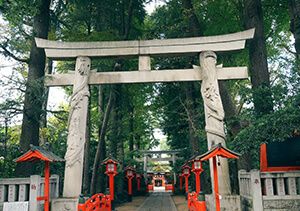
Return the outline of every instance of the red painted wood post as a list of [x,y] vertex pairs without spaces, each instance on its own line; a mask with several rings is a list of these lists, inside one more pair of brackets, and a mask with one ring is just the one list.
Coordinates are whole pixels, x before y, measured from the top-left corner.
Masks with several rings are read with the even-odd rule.
[[45,178],[44,183],[45,181],[44,190],[44,195],[45,199],[44,204],[44,211],[49,211],[49,191],[50,175],[50,163],[49,161],[45,161]]
[[179,175],[180,189],[181,192],[182,190],[183,183],[183,179],[182,175]]
[[188,189],[188,184],[189,186],[188,181],[188,177],[190,176],[185,176],[185,191],[187,194],[189,190]]
[[128,194],[131,195],[132,195],[132,178],[128,178]]
[[200,173],[201,172],[195,172],[196,182],[196,193],[199,194],[201,190],[200,174]]
[[218,181],[218,177],[217,166],[216,157],[217,156],[213,157],[213,163],[214,183],[215,201],[216,199],[216,211],[220,211],[220,200],[219,196]]
[[137,190],[140,191],[141,185],[141,178],[137,178]]
[[112,174],[109,174],[109,188],[111,199],[112,200],[114,200],[114,176],[116,175]]

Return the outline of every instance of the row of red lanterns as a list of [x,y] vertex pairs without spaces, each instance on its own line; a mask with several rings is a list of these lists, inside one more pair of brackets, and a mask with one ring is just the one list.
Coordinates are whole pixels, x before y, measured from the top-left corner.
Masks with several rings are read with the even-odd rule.
[[[111,198],[113,201],[114,199],[114,177],[118,174],[117,169],[118,162],[112,158],[106,158],[108,159],[104,160],[103,164],[106,165],[106,169],[105,174],[107,174],[109,177],[109,187]],[[132,180],[135,176],[137,180],[137,190],[140,191],[141,185],[141,178],[142,178],[141,174],[136,173],[136,171],[133,167],[129,166],[128,166],[123,170],[125,171],[125,175],[128,180],[128,193],[130,197],[132,194]]]
[[[181,168],[183,173],[179,174],[180,184],[180,190],[182,190],[182,177],[186,178],[185,179],[185,192],[188,193],[188,179],[191,173],[189,172],[193,172],[195,174],[196,182],[196,193],[199,194],[201,190],[200,178],[200,174],[203,172],[202,163],[199,159],[193,159],[195,160],[191,160],[184,164]],[[192,163],[192,169],[189,165],[189,163]]]

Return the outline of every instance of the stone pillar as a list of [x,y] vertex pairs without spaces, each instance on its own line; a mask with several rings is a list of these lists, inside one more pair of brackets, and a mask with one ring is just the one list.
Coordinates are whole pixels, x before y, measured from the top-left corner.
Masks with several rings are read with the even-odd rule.
[[263,201],[261,185],[260,172],[259,170],[251,170],[250,173],[251,186],[250,191],[251,189],[251,194],[253,201],[253,209],[254,211],[263,210]]
[[51,176],[51,179],[52,177],[55,181],[54,185],[53,190],[50,191],[53,193],[52,198],[58,198],[59,196],[59,175],[55,175],[57,174]]
[[17,197],[16,190],[16,185],[14,184],[10,185],[9,184],[8,191],[8,202],[12,202],[16,201]]
[[285,195],[285,189],[284,178],[276,178],[277,193],[280,197],[281,196]]
[[40,195],[41,181],[41,177],[38,175],[34,175],[30,176],[30,188],[29,205],[29,210],[32,211],[39,211],[39,204],[41,204],[37,201],[37,197],[41,196]]
[[[211,51],[207,51],[200,54],[200,62],[202,78],[201,91],[202,97],[204,102],[205,120],[206,125],[205,128],[207,134],[208,148],[211,149],[215,144],[221,143],[224,147],[226,146],[225,142],[224,123],[224,112],[219,90],[218,82],[217,69],[216,65],[217,57],[215,53]],[[217,163],[219,183],[219,195],[225,194],[226,195],[231,193],[231,189],[229,175],[229,171],[227,159],[222,158],[218,158]],[[212,161],[210,161],[210,168],[211,178],[213,182],[213,168]]]
[[266,195],[269,196],[273,196],[274,194],[273,182],[272,178],[266,178],[265,181],[266,191]]
[[147,154],[144,154],[144,164],[143,168],[144,174],[144,178],[147,185],[148,180],[147,182]]
[[5,186],[4,185],[0,185],[0,203],[4,202],[6,193],[5,190]]
[[173,154],[172,154],[173,168],[174,166],[173,172],[174,170],[173,175],[174,181],[174,185],[175,185],[177,181],[176,176],[175,169],[176,157],[175,156],[177,155]]
[[288,180],[288,195],[297,195],[296,180],[296,178],[294,177],[289,177]]
[[144,56],[139,56],[139,71],[150,71],[151,69],[151,60],[150,56],[146,56],[142,55]]
[[90,58],[86,57],[78,57],[76,60],[75,72],[75,76],[73,88],[73,93],[71,97],[70,106],[68,125],[67,151],[65,157],[66,163],[65,168],[63,197],[72,198],[78,198],[81,192],[82,184],[83,164],[84,152],[84,148],[86,137],[86,131],[87,117],[89,94],[89,88],[88,84],[89,76],[90,72],[91,62]]
[[19,200],[17,200],[21,202],[26,200],[27,188],[28,187],[24,184],[20,185],[19,186]]

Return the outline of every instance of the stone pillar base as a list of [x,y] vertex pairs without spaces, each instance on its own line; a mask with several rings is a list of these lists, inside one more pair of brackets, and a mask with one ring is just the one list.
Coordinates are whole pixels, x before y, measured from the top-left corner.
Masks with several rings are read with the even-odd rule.
[[[221,203],[221,210],[224,211],[241,211],[241,204],[240,195],[222,195],[222,197],[220,201]],[[205,195],[205,196],[207,211],[214,211],[216,210],[215,205],[214,195],[210,194],[211,195]]]
[[76,211],[77,209],[78,203],[78,199],[72,198],[56,198],[58,199],[53,199],[51,203],[51,211]]

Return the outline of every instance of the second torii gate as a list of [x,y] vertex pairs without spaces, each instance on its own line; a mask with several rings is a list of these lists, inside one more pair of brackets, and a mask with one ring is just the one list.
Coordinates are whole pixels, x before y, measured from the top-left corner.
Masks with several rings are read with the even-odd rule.
[[[143,154],[143,159],[144,165],[143,163],[144,178],[147,178],[147,163],[153,161],[151,162],[168,161],[172,161],[174,167],[176,162],[177,156],[175,156],[181,152],[181,150],[164,150],[156,151],[144,150],[140,152]],[[175,170],[173,174],[174,180],[174,184],[176,184],[176,175]],[[161,156],[162,154],[171,155],[171,157],[163,157]],[[158,157],[157,158],[147,157],[153,155],[158,155]]]
[[[218,80],[241,79],[248,78],[247,67],[217,67],[216,62],[217,58],[215,52],[220,52],[244,49],[246,39],[251,39],[254,35],[254,28],[246,31],[230,34],[217,36],[176,39],[148,40],[105,42],[61,42],[45,40],[36,38],[37,47],[45,49],[46,56],[55,60],[60,60],[76,58],[76,64],[74,73],[47,75],[46,86],[62,86],[73,85],[73,94],[71,97],[71,105],[68,126],[67,151],[65,157],[66,162],[64,187],[63,196],[67,198],[77,198],[81,192],[84,150],[88,104],[89,91],[88,86],[92,84],[142,83],[155,82],[196,81],[202,81],[201,91],[204,102],[205,110],[206,128],[209,150],[214,144],[221,143],[225,146],[225,137],[223,121],[224,117],[223,107],[219,93]],[[194,69],[164,70],[151,70],[150,56],[167,55],[187,55],[200,53],[200,67],[195,66]],[[139,56],[139,64],[138,71],[106,72],[95,72],[91,71],[91,62],[90,57],[132,57]],[[228,165],[227,160],[221,159],[219,168],[219,186],[220,194],[230,194],[230,187]]]

